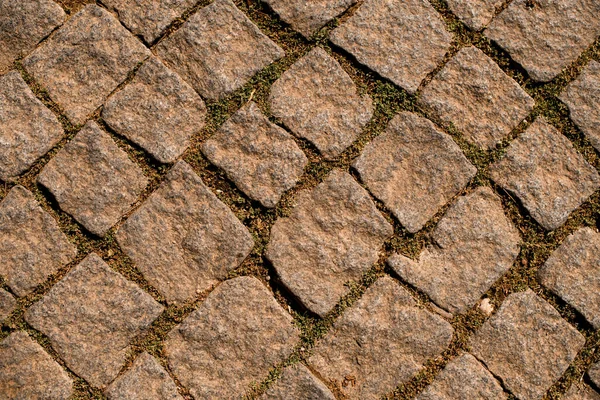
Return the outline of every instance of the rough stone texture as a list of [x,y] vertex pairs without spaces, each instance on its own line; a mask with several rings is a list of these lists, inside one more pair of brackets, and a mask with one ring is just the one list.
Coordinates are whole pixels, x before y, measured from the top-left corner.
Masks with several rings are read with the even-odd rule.
[[451,34],[446,31],[444,22],[429,2],[420,0],[395,1],[391,0],[367,0],[349,20],[333,31],[330,37],[333,43],[350,53],[361,63],[413,94],[422,81],[442,60],[450,45],[452,38]]
[[25,314],[25,320],[48,337],[53,347],[71,370],[97,388],[103,388],[115,378],[126,360],[132,339],[144,332],[163,310],[162,306],[136,285],[108,267],[99,256],[91,252],[76,268],[71,271],[38,302],[33,305]]
[[13,312],[17,305],[15,298],[11,294],[5,290],[0,288],[0,322],[5,319]]
[[589,369],[588,374],[589,377],[596,387],[600,387],[600,362],[595,364]]
[[213,291],[199,308],[169,334],[165,349],[172,371],[195,398],[241,398],[252,382],[259,382],[265,378],[270,368],[282,361],[289,355],[298,341],[299,331],[293,324],[292,317],[282,309],[264,285],[254,277],[241,277],[224,282]]
[[309,310],[321,316],[329,312],[342,296],[348,292],[347,282],[357,280],[377,261],[380,249],[386,239],[393,234],[393,228],[379,212],[365,190],[347,173],[340,170],[333,170],[323,183],[311,190],[298,193],[296,206],[288,217],[277,220],[271,230],[271,238],[265,255],[272,262],[281,281],[296,298]]
[[300,0],[264,0],[279,16],[282,20],[288,23],[305,37],[309,38],[317,31],[334,18],[341,14],[359,0],[314,0],[310,1]]
[[255,103],[250,102],[239,110],[220,128],[218,132],[205,142],[202,149],[207,158],[213,163],[225,171],[230,179],[249,197],[260,202],[266,207],[275,207],[284,192],[294,187],[298,179],[302,174],[308,161],[306,157],[290,135],[283,129],[272,123],[262,113]]
[[250,252],[254,243],[251,235],[226,205],[219,200],[185,162],[179,161],[171,170],[162,184],[129,218],[117,232],[117,240],[123,251],[131,257],[146,279],[162,293],[169,303],[180,303],[211,287],[242,262]]
[[457,200],[447,212],[436,227],[432,238],[434,243],[423,250],[417,262],[401,255],[392,256],[388,262],[403,279],[427,293],[436,304],[452,313],[461,313],[472,307],[491,286],[505,273],[510,269],[519,252],[519,233],[503,212],[501,201],[490,188],[480,187],[472,193]]
[[0,74],[9,68],[14,60],[31,52],[40,41],[48,35],[65,20],[66,14],[60,6],[51,0],[3,0],[0,4]]
[[359,96],[355,84],[338,62],[323,49],[318,46],[290,67],[272,86],[270,100],[271,111],[275,117],[280,118],[287,127],[296,135],[312,142],[326,158],[330,159],[338,156],[355,141],[373,114],[373,103],[368,95]]
[[296,364],[296,365],[286,368],[279,380],[272,385],[269,389],[260,399],[264,400],[335,400],[334,396],[324,383],[320,382],[303,364]]
[[542,118],[538,118],[520,137],[513,141],[500,161],[490,167],[490,174],[493,180],[505,189],[516,195],[535,220],[547,230],[553,230],[563,225],[569,215],[592,195],[598,188],[600,181],[599,173],[576,150],[568,139]]
[[587,138],[596,149],[600,151],[600,64],[592,59],[585,68],[579,77],[568,85],[565,91],[560,95],[560,99],[567,104],[570,111],[570,117],[584,133]]
[[143,352],[135,361],[132,367],[124,374],[113,381],[106,391],[107,400],[134,400],[145,399],[150,400],[154,399],[159,400],[184,400],[178,393],[177,387],[169,375],[153,356]]
[[110,97],[103,108],[102,117],[112,129],[136,143],[146,150],[159,161],[165,163],[172,163],[186,150],[190,143],[190,138],[204,127],[207,111],[203,101],[193,89],[176,74],[169,69],[157,59],[153,57],[147,60],[137,72],[134,79],[122,90]]
[[469,27],[474,30],[481,30],[490,23],[499,7],[503,5],[504,0],[446,0],[451,11],[457,16]]
[[57,362],[50,357],[38,343],[34,342],[25,331],[16,331],[0,342],[0,392],[4,400],[63,400],[69,398],[72,393],[72,380]]
[[146,186],[148,181],[138,166],[130,160],[127,154],[117,146],[108,134],[101,130],[95,122],[90,121],[44,168],[38,177],[38,182],[46,187],[54,196],[63,210],[71,215],[94,235],[103,236],[122,216],[136,200]]
[[494,19],[484,34],[496,42],[509,53],[513,59],[522,65],[533,79],[546,82],[552,79],[577,58],[600,34],[600,3],[595,0],[572,0],[568,1],[552,0],[537,0],[533,2],[526,0],[515,0]]
[[378,280],[353,307],[346,311],[335,323],[332,330],[316,347],[309,362],[324,378],[333,382],[348,399],[378,399],[409,379],[422,368],[424,363],[431,358],[438,356],[450,343],[453,333],[451,325],[440,317],[418,307],[410,295],[389,277],[385,277]]
[[579,311],[596,329],[600,328],[600,233],[590,228],[583,228],[568,237],[561,245],[549,258],[544,265],[538,272],[541,283]]
[[470,179],[475,176],[477,169],[469,162],[451,137],[438,129],[428,120],[412,113],[402,112],[391,121],[386,131],[365,147],[361,156],[352,164],[358,171],[363,182],[368,186],[369,190],[391,210],[405,228],[412,233],[421,229],[430,218],[434,216],[441,207],[466,186]]
[[567,393],[561,398],[564,400],[600,400],[600,395],[595,391],[587,385],[582,383],[574,382],[571,386]]
[[470,354],[465,354],[449,362],[442,372],[439,373],[431,385],[428,386],[417,398],[417,400],[463,400],[467,399],[490,400],[506,400],[507,396],[498,382],[488,370]]
[[181,28],[157,46],[157,52],[160,57],[203,96],[210,99],[218,100],[243,86],[251,77],[271,63],[284,56],[284,51],[260,31],[234,4],[231,0],[216,0],[192,16]]
[[35,161],[49,151],[63,137],[64,131],[56,116],[36,98],[18,72],[14,71],[0,77],[0,179],[7,181],[18,176],[32,166]]
[[197,2],[194,0],[103,0],[103,4],[116,12],[119,18],[128,29],[136,35],[142,36],[147,43],[153,43],[175,19],[181,16],[185,11],[193,6]]
[[541,399],[550,386],[563,374],[585,343],[585,339],[577,330],[567,323],[553,307],[529,289],[525,292],[514,293],[507,297],[497,313],[487,320],[471,339],[470,344],[473,354],[483,362],[493,374],[501,378],[507,388],[520,399],[525,400]]
[[470,142],[486,149],[492,148],[509,134],[533,109],[534,101],[517,83],[503,72],[493,60],[488,57],[480,50],[474,47],[469,47],[460,50],[444,67],[423,90],[420,102],[443,122],[460,130]]
[[76,248],[60,230],[56,221],[45,211],[39,206],[32,193],[21,186],[14,186],[0,204],[0,259],[0,272],[13,292],[19,296],[24,296],[74,258],[77,252]]
[[82,124],[91,113],[103,103],[108,95],[121,83],[125,80],[129,72],[141,61],[150,55],[149,50],[123,27],[109,12],[91,3],[72,17],[54,34],[23,61],[24,68],[48,91],[51,98],[62,106],[67,117],[75,124]]

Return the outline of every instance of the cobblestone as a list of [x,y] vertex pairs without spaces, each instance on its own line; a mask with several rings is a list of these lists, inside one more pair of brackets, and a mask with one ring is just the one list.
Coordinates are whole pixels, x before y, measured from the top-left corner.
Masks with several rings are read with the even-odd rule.
[[5,319],[13,312],[17,305],[16,298],[15,300],[14,296],[5,290],[0,288],[0,322]]
[[295,399],[318,400],[335,400],[334,396],[324,383],[320,382],[303,364],[299,364],[289,367],[284,370],[282,375],[279,380],[260,398],[264,400],[284,400],[292,398]]
[[271,87],[270,104],[273,115],[278,118],[295,134],[312,142],[326,158],[332,159],[338,156],[357,139],[362,130],[369,121],[373,113],[372,101],[368,95],[359,96],[355,84],[338,62],[321,47],[317,47],[293,65]]
[[146,330],[162,311],[163,307],[137,286],[109,268],[96,253],[90,253],[76,268],[71,271],[38,302],[27,311],[25,318],[29,324],[46,335],[53,347],[64,360],[70,369],[96,387],[103,388],[116,377],[127,358],[131,341]]
[[589,369],[588,374],[590,379],[596,387],[600,387],[600,362],[599,362],[595,364]]
[[271,238],[266,253],[267,258],[272,262],[283,285],[309,310],[322,316],[328,313],[344,294],[348,292],[345,282],[357,280],[377,261],[380,249],[385,239],[392,235],[394,229],[379,212],[365,190],[348,174],[340,170],[333,170],[325,181],[312,190],[303,192],[296,198],[296,206],[288,217],[277,220],[271,231]]
[[479,31],[488,25],[495,15],[497,9],[505,3],[504,0],[448,0],[447,2],[450,9],[457,16],[469,27],[474,30]]
[[574,383],[569,390],[563,397],[564,400],[600,400],[600,395],[595,391],[587,385]]
[[307,158],[288,132],[269,121],[254,102],[250,102],[239,110],[221,127],[219,131],[205,142],[203,146],[203,152],[210,161],[225,171],[230,179],[249,197],[260,202],[263,206],[271,208],[276,206],[284,192],[294,187],[308,162]]

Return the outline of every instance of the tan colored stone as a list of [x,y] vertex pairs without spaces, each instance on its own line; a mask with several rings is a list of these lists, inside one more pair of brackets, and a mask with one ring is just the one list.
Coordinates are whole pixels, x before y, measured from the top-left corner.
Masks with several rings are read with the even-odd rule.
[[238,266],[249,255],[254,243],[252,237],[248,231],[225,204],[220,201],[185,162],[179,161],[171,170],[162,184],[128,219],[118,231],[116,237],[119,244],[125,253],[131,257],[146,279],[162,293],[169,303],[181,303],[216,284],[220,279],[224,279],[227,273]]
[[379,279],[373,286],[368,289],[360,300],[343,314],[335,323],[332,330],[315,348],[309,362],[323,377],[336,385],[348,399],[378,399],[409,379],[421,369],[426,361],[441,354],[450,343],[453,333],[451,325],[439,316],[418,307],[408,292],[388,277]]
[[46,335],[53,347],[73,372],[85,379],[93,386],[103,388],[115,378],[125,362],[130,350],[130,344],[133,339],[144,332],[163,310],[162,306],[136,285],[108,267],[98,255],[91,253],[25,313],[25,320],[32,326]]
[[419,400],[465,400],[469,399],[486,400],[506,400],[507,396],[499,383],[485,367],[470,354],[465,354],[454,359],[447,364],[443,371],[438,374],[432,384],[427,387],[416,399]]
[[48,189],[53,195],[62,209],[71,215],[88,230],[95,235],[102,236],[127,212],[147,185],[148,180],[138,166],[130,160],[127,154],[117,146],[108,134],[101,130],[95,122],[90,121],[83,128],[44,168],[36,180]]
[[137,72],[133,80],[123,89],[110,97],[103,108],[102,117],[112,129],[136,143],[146,150],[161,163],[171,163],[181,156],[190,144],[190,139],[204,127],[207,111],[203,101],[193,89],[176,74],[168,69],[157,59],[153,57],[145,62]]
[[73,383],[71,379],[58,363],[51,358],[40,345],[33,341],[26,332],[16,331],[0,342],[0,392],[3,400],[65,400],[71,396]]
[[196,3],[196,0],[104,0],[101,2],[110,9],[115,11],[122,22],[133,34],[142,36],[147,43],[153,43],[158,37],[162,35],[168,26]]
[[285,369],[279,380],[278,379],[260,399],[264,400],[335,400],[334,396],[324,383],[320,382],[303,364],[297,364]]
[[505,2],[504,0],[446,0],[451,11],[457,16],[469,27],[474,30],[479,31],[488,25],[495,15],[497,9],[502,6]]
[[555,381],[561,377],[585,343],[585,338],[574,328],[566,322],[552,306],[529,289],[525,292],[514,293],[507,297],[496,314],[486,321],[470,340],[471,352],[485,364],[492,373],[502,379],[504,386],[521,400],[539,400]]
[[588,375],[590,379],[594,384],[596,387],[600,387],[600,362],[595,363],[597,364],[592,365],[588,372]]
[[305,37],[309,38],[317,31],[334,18],[341,14],[359,0],[313,0],[309,1],[301,0],[265,0],[266,3],[279,15],[281,19],[288,23]]
[[0,272],[13,292],[19,296],[25,296],[49,277],[74,258],[77,252],[76,248],[61,231],[56,221],[45,211],[39,205],[31,192],[21,186],[14,186],[0,204],[0,259]]
[[551,80],[578,57],[600,34],[600,3],[595,0],[571,0],[567,1],[551,0],[515,0],[493,20],[489,27],[485,32],[486,36],[496,42],[509,53],[513,59],[522,65],[533,79],[545,82]]
[[538,272],[541,283],[579,311],[596,329],[600,328],[600,233],[590,228],[582,228],[565,239],[561,245],[548,259]]
[[184,400],[179,394],[175,383],[164,369],[153,356],[143,352],[135,361],[132,367],[124,374],[113,381],[106,391],[107,400],[139,400],[143,399],[152,400]]
[[283,129],[270,122],[254,102],[249,102],[240,109],[227,121],[222,126],[219,131],[204,143],[202,150],[210,161],[225,171],[230,179],[249,197],[260,202],[263,206],[271,208],[276,206],[284,192],[294,187],[308,161],[305,155],[295,142],[290,134]]
[[330,37],[331,41],[353,55],[358,61],[411,93],[415,93],[421,82],[441,61],[449,49],[452,37],[446,30],[444,22],[429,2],[420,0],[395,1],[391,0],[366,0],[350,19],[334,30]]
[[284,51],[260,31],[235,5],[231,0],[216,0],[192,16],[180,29],[158,44],[156,52],[163,60],[204,97],[214,100],[219,100],[246,84],[248,80],[258,72],[273,62],[284,56]]
[[571,386],[567,393],[561,398],[564,400],[600,400],[600,394],[599,394],[587,385],[582,383],[575,382]]
[[577,79],[571,82],[560,96],[561,100],[566,103],[570,111],[570,117],[583,132],[587,138],[596,149],[600,151],[600,63],[592,60],[585,68]]
[[407,230],[412,233],[421,229],[438,211],[446,203],[466,186],[470,179],[475,176],[477,169],[469,162],[451,137],[438,129],[430,121],[415,114],[401,111],[389,124],[385,132],[368,144],[352,166],[358,170],[362,180],[373,194],[385,204]]
[[249,388],[251,382],[259,382],[266,377],[269,369],[289,356],[299,339],[299,331],[293,324],[292,317],[282,309],[265,286],[254,277],[240,277],[222,283],[210,294],[200,307],[170,333],[165,348],[172,371],[196,399],[229,398],[241,398]]
[[296,205],[289,217],[278,219],[271,230],[271,238],[265,256],[272,262],[283,285],[309,310],[321,316],[327,314],[348,291],[347,282],[359,279],[378,259],[380,249],[386,239],[393,234],[393,228],[379,212],[365,190],[348,173],[334,169],[324,181],[312,190],[302,192],[297,196]]
[[0,74],[9,68],[16,59],[30,53],[40,41],[47,36],[58,26],[64,22],[66,15],[62,8],[52,0],[3,0],[0,4]]
[[5,319],[13,312],[17,305],[16,299],[10,293],[5,290],[0,288],[0,322]]
[[0,77],[0,179],[7,181],[23,173],[60,141],[64,134],[63,128],[54,114],[41,103],[29,88],[18,72],[12,71]]
[[457,200],[442,218],[433,234],[433,244],[427,247],[421,254],[417,262],[398,254],[392,257],[387,261],[403,279],[425,292],[439,306],[452,313],[463,313],[478,302],[481,297],[497,280],[509,270],[519,253],[519,233],[503,212],[501,201],[490,188],[480,187],[472,193]]
[[518,124],[524,120],[533,109],[535,102],[516,82],[502,71],[495,62],[474,46],[460,50],[444,67],[423,90],[420,100],[422,104],[448,126],[452,125],[463,133],[466,139],[480,147],[490,149],[506,137]]
[[273,84],[269,98],[271,111],[275,117],[279,118],[295,135],[311,141],[327,159],[331,159],[338,156],[357,139],[363,129],[370,119],[373,113],[372,101],[368,95],[359,96],[355,84],[338,62],[323,49],[318,46],[295,63]]
[[69,119],[76,124],[82,124],[92,112],[100,106],[114,89],[127,78],[128,73],[140,62],[149,56],[150,52],[107,11],[91,3],[72,17],[56,32],[23,61],[24,68],[48,91],[51,98],[61,106]]
[[538,118],[523,134],[511,143],[502,159],[490,167],[490,175],[494,181],[508,191],[516,195],[535,220],[547,230],[553,230],[563,225],[569,215],[592,195],[600,186],[600,177],[596,171],[561,133],[542,118]]

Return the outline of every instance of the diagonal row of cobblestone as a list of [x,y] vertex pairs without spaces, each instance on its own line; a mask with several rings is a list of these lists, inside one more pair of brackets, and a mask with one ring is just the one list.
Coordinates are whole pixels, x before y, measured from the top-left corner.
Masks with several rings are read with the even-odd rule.
[[[555,398],[600,398],[599,366],[590,368],[583,386],[566,377],[577,368],[581,376],[594,360],[600,312],[597,242],[597,212],[583,224],[572,217],[594,200],[599,184],[597,153],[565,136],[550,117],[541,97],[479,43],[461,43],[447,27],[448,18],[460,18],[470,29],[481,31],[534,82],[564,81],[557,94],[587,142],[598,149],[600,86],[597,61],[590,61],[567,80],[564,73],[600,35],[600,4],[593,0],[448,1],[447,6],[421,0],[314,1],[269,0],[267,8],[301,34],[302,51],[293,51],[278,34],[290,29],[281,25],[269,32],[249,13],[252,6],[227,0],[191,2],[107,0],[68,15],[52,0],[7,0],[0,3],[0,177],[5,183],[0,204],[0,317],[3,331],[0,346],[0,397],[13,398],[295,398],[511,398],[528,399]],[[378,82],[392,81],[394,92],[411,99],[408,108],[381,104],[371,87],[365,92],[355,73],[364,69]],[[536,260],[522,218],[536,220],[536,229],[560,236],[547,260]],[[537,263],[535,282],[503,284],[518,263]],[[405,243],[428,236],[411,254],[395,243]],[[433,368],[416,392],[402,392]],[[112,266],[116,251],[131,270]],[[240,217],[236,196],[251,209]],[[209,161],[222,172],[207,176]],[[261,82],[254,79],[268,69],[273,74]],[[70,218],[77,233],[63,223]]]

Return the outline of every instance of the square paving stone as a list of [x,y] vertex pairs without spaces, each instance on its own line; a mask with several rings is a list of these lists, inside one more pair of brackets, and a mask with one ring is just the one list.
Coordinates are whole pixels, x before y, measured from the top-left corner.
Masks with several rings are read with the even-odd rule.
[[600,362],[599,362],[591,366],[588,372],[588,375],[590,379],[594,384],[595,386],[600,388]]
[[465,354],[456,358],[448,363],[442,372],[438,374],[432,384],[427,387],[416,399],[419,400],[465,400],[469,399],[488,400],[506,400],[507,396],[499,383],[494,377],[476,358],[469,354]]
[[533,2],[526,0],[515,0],[493,20],[485,34],[509,53],[512,58],[523,66],[534,80],[546,82],[551,80],[576,59],[600,34],[600,3],[596,0],[572,0],[568,1],[548,0],[537,0]]
[[318,46],[291,66],[272,86],[269,100],[272,114],[279,119],[296,135],[312,142],[326,158],[330,159],[338,156],[357,139],[362,130],[369,121],[373,113],[373,103],[368,95],[360,96],[354,83],[338,62],[323,49]]
[[463,133],[468,141],[486,149],[490,149],[503,139],[521,122],[527,117],[534,107],[534,100],[511,78],[503,72],[497,64],[480,50],[474,47],[469,47],[460,50],[444,67],[423,90],[419,101],[446,125],[452,125]]
[[0,288],[0,322],[7,318],[15,309],[17,305],[16,300],[13,295],[5,290]]
[[571,386],[567,393],[561,398],[564,400],[600,400],[600,395],[590,387],[584,383],[574,382]]
[[567,104],[570,112],[570,116],[573,121],[583,132],[587,138],[596,149],[600,152],[600,63],[592,60],[585,68],[577,79],[571,82],[560,96],[560,99]]
[[171,400],[184,400],[179,394],[175,383],[165,370],[154,357],[144,352],[135,361],[131,368],[112,382],[105,392],[108,400],[138,400],[142,399]]
[[544,265],[538,272],[541,283],[579,311],[596,329],[600,329],[600,233],[590,228],[583,228],[568,237],[561,245],[549,258]]
[[504,0],[446,0],[451,11],[457,16],[470,28],[477,31],[482,29],[490,23],[494,16],[498,8],[502,6],[505,2]]
[[297,364],[285,369],[282,375],[269,389],[260,399],[265,400],[286,400],[290,399],[301,400],[335,400],[334,396],[324,383],[320,382],[303,364]]
[[111,96],[103,107],[102,117],[113,130],[139,145],[151,154],[154,158],[163,163],[171,163],[181,156],[190,144],[190,139],[204,127],[207,112],[205,104],[197,93],[189,85],[157,59],[153,57],[145,62],[137,72],[133,80],[122,90]]
[[359,0],[313,0],[309,1],[301,0],[264,0],[280,17],[284,21],[288,23],[305,37],[309,38],[317,31],[334,18],[341,14]]
[[98,255],[91,253],[58,283],[38,302],[33,305],[25,314],[25,320],[32,326],[46,335],[53,347],[71,370],[95,387],[102,388],[115,379],[127,358],[132,340],[144,332],[163,310],[162,306],[136,285],[108,267]]
[[197,91],[206,98],[219,100],[246,84],[249,79],[265,67],[284,56],[284,51],[260,31],[258,27],[239,10],[231,0],[216,0],[192,16],[180,29],[158,44],[156,51],[158,55]]
[[451,137],[441,131],[430,121],[413,113],[401,112],[389,124],[385,132],[368,144],[352,166],[358,170],[362,180],[376,197],[381,200],[411,234],[421,229],[437,212],[440,208],[465,187],[477,172],[476,168],[469,162]]
[[196,399],[229,398],[241,398],[248,389],[252,382],[258,383],[267,377],[269,370],[288,357],[299,340],[299,330],[294,326],[292,317],[276,302],[272,294],[260,281],[252,277],[240,277],[222,283],[211,293],[200,307],[170,333],[165,348],[171,370]]
[[308,161],[306,157],[289,133],[269,121],[254,102],[249,102],[234,114],[229,120],[225,122],[216,134],[211,137],[204,143],[202,150],[208,159],[226,172],[228,177],[249,197],[260,202],[263,206],[271,208],[276,206],[284,192],[294,187],[298,179],[302,174]]
[[502,379],[504,386],[521,400],[537,400],[542,398],[547,390],[561,377],[585,343],[585,338],[574,328],[566,322],[552,306],[529,289],[525,292],[514,293],[507,297],[496,314],[486,321],[470,340],[471,352],[486,365],[492,373]]
[[62,108],[69,119],[75,124],[82,124],[90,114],[102,104],[110,93],[127,78],[128,73],[139,63],[150,55],[150,51],[130,33],[107,11],[91,3],[72,17],[56,32],[23,61],[24,67]]
[[14,186],[0,204],[0,268],[0,272],[13,292],[19,296],[25,296],[40,284],[66,264],[73,260],[77,252],[76,248],[61,231],[57,223],[52,216],[42,209],[35,199],[33,194],[21,186]]
[[47,36],[57,27],[64,22],[66,15],[62,8],[52,0],[3,0],[0,4],[0,73],[8,69],[16,59],[31,52],[40,41]]
[[511,143],[502,159],[489,168],[492,179],[506,190],[516,195],[535,220],[547,230],[553,230],[563,225],[569,215],[591,196],[600,186],[600,177],[596,171],[573,146],[571,142],[555,128],[547,123],[543,118],[538,118],[523,134]]
[[361,63],[411,93],[415,93],[421,82],[442,60],[450,46],[452,36],[445,28],[445,23],[429,2],[420,0],[391,1],[387,0],[366,0],[350,19],[334,30],[330,36],[331,41],[351,54]]
[[62,139],[64,132],[62,127],[55,115],[38,100],[17,71],[12,71],[0,77],[0,179],[7,181],[17,177],[31,167],[37,160],[51,149]]
[[230,209],[215,196],[188,164],[181,160],[172,168],[159,188],[134,212],[117,232],[116,238],[123,251],[133,260],[145,278],[163,294],[169,303],[181,303],[209,288],[220,280],[225,278],[229,271],[239,266],[248,255],[253,247],[254,241],[248,230],[235,216]]
[[101,2],[110,9],[115,11],[122,22],[133,34],[142,36],[147,43],[153,43],[165,30],[173,21],[182,15],[185,11],[193,6],[197,2],[194,0],[104,0]]
[[36,180],[48,189],[56,199],[61,208],[72,216],[88,230],[95,235],[102,236],[126,213],[147,185],[148,180],[137,165],[129,159],[127,153],[120,149],[107,133],[101,130],[95,122],[90,121],[81,130],[44,168]]
[[333,328],[315,348],[309,362],[323,377],[336,385],[348,399],[379,399],[399,385],[406,382],[423,367],[426,361],[439,355],[449,346],[453,333],[451,325],[440,317],[418,307],[408,292],[388,277],[383,277],[367,290],[361,299],[343,314],[335,323]]
[[16,331],[0,342],[0,392],[4,400],[63,400],[68,398],[72,395],[73,383],[71,379],[58,363],[51,358],[38,343],[32,340],[26,332]]
[[313,189],[299,193],[296,199],[296,205],[288,217],[277,219],[271,230],[271,238],[266,251],[266,256],[274,266],[283,285],[309,310],[321,316],[326,315],[349,289],[345,284],[360,278],[378,259],[383,242],[393,234],[393,228],[380,213],[366,191],[347,173],[340,170],[333,170],[323,182]]
[[437,226],[433,234],[433,243],[424,249],[417,262],[401,255],[394,255],[387,262],[403,279],[422,290],[439,306],[452,313],[461,313],[471,308],[495,282],[510,269],[519,253],[520,238],[517,230],[504,213],[500,199],[490,188],[480,187],[470,194],[459,198],[448,210]]

